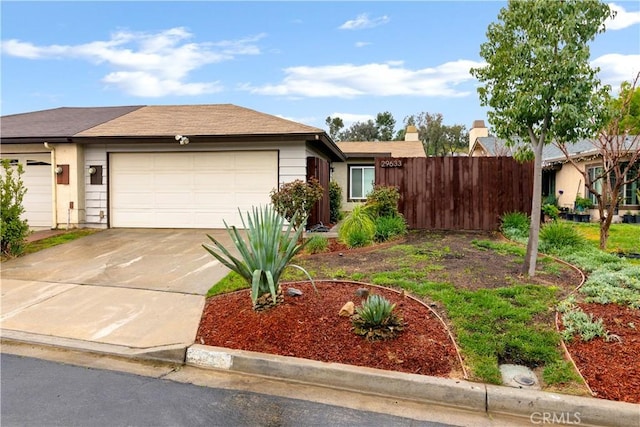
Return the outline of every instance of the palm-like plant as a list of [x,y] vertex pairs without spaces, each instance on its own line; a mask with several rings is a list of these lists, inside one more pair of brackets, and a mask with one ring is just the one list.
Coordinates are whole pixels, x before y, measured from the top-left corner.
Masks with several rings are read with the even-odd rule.
[[[306,242],[300,243],[300,237],[304,230],[303,226],[294,231],[293,225],[295,221],[290,221],[287,226],[285,218],[278,214],[270,204],[260,208],[253,207],[251,212],[247,212],[246,219],[240,214],[243,227],[246,231],[247,242],[242,238],[238,229],[234,226],[229,227],[225,221],[225,227],[241,256],[236,258],[214,237],[207,235],[214,245],[203,244],[204,248],[221,263],[244,278],[251,287],[251,296],[255,309],[258,298],[265,294],[270,293],[272,297],[274,306],[277,302],[277,295],[276,286],[283,271],[289,264],[292,258],[305,246]],[[303,270],[300,266],[294,266]]]

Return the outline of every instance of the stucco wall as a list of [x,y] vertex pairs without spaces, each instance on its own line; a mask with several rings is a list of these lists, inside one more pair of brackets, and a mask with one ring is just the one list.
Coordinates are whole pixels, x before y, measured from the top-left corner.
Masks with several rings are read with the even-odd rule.
[[[558,196],[558,202],[561,207],[573,208],[577,193],[582,197],[586,197],[585,183],[582,175],[575,167],[570,164],[564,164],[560,170],[556,172],[556,196]],[[584,165],[581,165],[581,170],[584,170]],[[563,194],[559,194],[561,190]]]
[[58,165],[69,165],[69,184],[56,184],[54,189],[55,195],[54,199],[55,208],[53,224],[54,228],[75,228],[85,222],[85,180],[84,171],[82,167],[84,163],[84,148],[80,145],[68,143],[61,144],[50,144],[54,149],[55,163],[53,166],[54,170]]

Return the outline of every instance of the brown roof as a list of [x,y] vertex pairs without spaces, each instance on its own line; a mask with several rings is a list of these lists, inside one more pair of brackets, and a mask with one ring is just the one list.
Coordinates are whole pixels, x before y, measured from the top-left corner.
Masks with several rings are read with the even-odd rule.
[[419,141],[402,141],[364,142],[340,141],[337,144],[341,151],[349,157],[376,157],[376,155],[390,155],[392,157],[426,157],[422,143]]
[[230,104],[211,105],[146,106],[102,124],[86,130],[75,135],[83,137],[101,137],[110,136],[121,137],[166,136],[183,135],[187,136],[206,135],[218,136],[225,135],[255,135],[324,133],[324,130],[249,109]]
[[68,107],[2,116],[0,122],[2,138],[25,138],[70,137],[78,133],[116,118],[141,108],[140,106],[122,106],[120,107],[78,108]]

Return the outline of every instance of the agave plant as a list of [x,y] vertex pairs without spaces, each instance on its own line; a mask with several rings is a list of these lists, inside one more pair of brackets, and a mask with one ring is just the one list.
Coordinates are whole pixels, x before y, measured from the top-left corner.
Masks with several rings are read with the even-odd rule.
[[288,266],[294,266],[304,271],[314,284],[309,275],[302,267],[290,264],[291,259],[305,246],[306,242],[299,243],[305,227],[303,226],[294,231],[293,225],[296,221],[291,221],[287,224],[285,218],[278,214],[270,204],[260,208],[253,207],[251,212],[247,212],[246,219],[240,214],[243,227],[246,231],[247,241],[244,240],[235,226],[229,226],[224,222],[226,229],[239,252],[241,257],[236,257],[217,240],[213,236],[207,235],[214,245],[203,244],[204,248],[221,263],[244,278],[251,287],[251,296],[255,309],[257,300],[263,295],[269,293],[272,297],[274,306],[277,302],[277,291],[276,287],[283,270]]
[[353,331],[358,335],[363,336],[369,340],[388,339],[395,337],[404,327],[402,319],[393,312],[396,306],[382,296],[375,294],[370,294],[361,306],[356,308],[356,314],[352,318]]

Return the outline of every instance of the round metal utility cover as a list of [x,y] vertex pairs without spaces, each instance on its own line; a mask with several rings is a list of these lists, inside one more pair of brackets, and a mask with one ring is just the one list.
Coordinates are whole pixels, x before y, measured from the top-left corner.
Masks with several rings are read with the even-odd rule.
[[532,377],[524,375],[516,375],[518,376],[514,376],[514,380],[519,384],[526,386],[531,386],[535,385],[535,381]]

